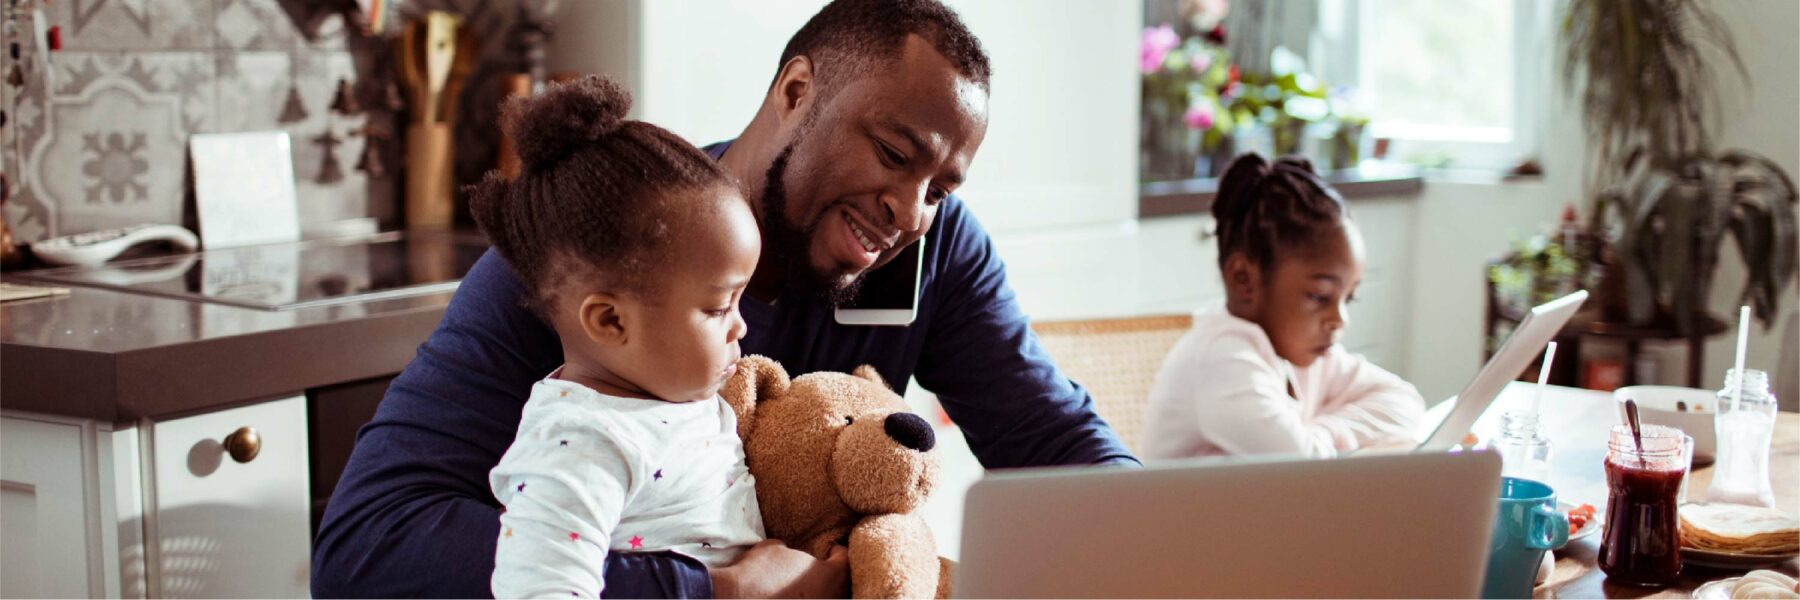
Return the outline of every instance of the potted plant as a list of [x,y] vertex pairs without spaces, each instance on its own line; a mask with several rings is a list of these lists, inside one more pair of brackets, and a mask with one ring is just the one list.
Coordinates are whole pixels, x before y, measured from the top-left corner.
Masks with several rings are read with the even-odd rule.
[[1140,42],[1142,179],[1148,181],[1176,180],[1217,175],[1232,154],[1230,139],[1234,126],[1234,116],[1227,110],[1238,87],[1237,70],[1225,45],[1223,22],[1230,5],[1223,0],[1189,0],[1181,4],[1182,20],[1145,28]]
[[1595,150],[1588,174],[1595,187],[1596,206],[1590,213],[1594,231],[1612,245],[1604,254],[1617,257],[1602,278],[1623,278],[1624,285],[1601,286],[1625,290],[1608,301],[1610,316],[1627,316],[1635,323],[1671,320],[1680,332],[1692,331],[1712,285],[1723,238],[1734,237],[1747,268],[1742,296],[1768,327],[1777,313],[1780,291],[1794,279],[1796,268],[1796,192],[1791,178],[1770,160],[1744,151],[1714,151],[1709,135],[1716,69],[1699,52],[1706,46],[1719,49],[1741,77],[1748,77],[1724,23],[1698,0],[1569,0],[1562,22],[1563,82],[1580,100],[1584,127]]

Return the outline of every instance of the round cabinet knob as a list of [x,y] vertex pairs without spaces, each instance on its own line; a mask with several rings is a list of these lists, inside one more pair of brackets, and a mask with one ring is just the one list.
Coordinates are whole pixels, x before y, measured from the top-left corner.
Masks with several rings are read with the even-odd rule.
[[222,445],[235,462],[248,463],[258,456],[261,448],[262,440],[258,431],[252,427],[247,426],[237,429],[225,438]]

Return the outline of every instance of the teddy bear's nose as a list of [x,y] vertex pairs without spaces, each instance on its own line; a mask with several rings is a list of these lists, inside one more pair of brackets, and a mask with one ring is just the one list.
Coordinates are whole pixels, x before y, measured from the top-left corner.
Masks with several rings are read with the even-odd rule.
[[884,428],[887,435],[901,445],[911,449],[923,452],[931,450],[935,445],[935,436],[930,426],[922,417],[909,413],[894,413],[885,418]]

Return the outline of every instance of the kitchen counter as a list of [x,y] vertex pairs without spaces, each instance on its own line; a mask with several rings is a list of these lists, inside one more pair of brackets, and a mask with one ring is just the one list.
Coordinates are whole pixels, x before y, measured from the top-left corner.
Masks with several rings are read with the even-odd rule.
[[[268,246],[253,254],[206,253],[200,262],[208,269],[175,270],[131,291],[75,286],[64,296],[0,304],[0,408],[118,423],[145,417],[166,417],[243,404],[320,387],[398,373],[440,320],[453,292],[443,291],[386,299],[367,299],[287,310],[266,310],[156,294],[185,289],[293,296],[300,290],[367,290],[391,282],[455,280],[480,251],[479,245],[454,258],[450,252],[414,252],[395,262],[367,252],[301,253],[284,246]],[[40,285],[33,272],[7,274],[7,281]],[[140,273],[126,266],[112,269],[121,273]]]
[[392,374],[401,370],[440,320],[451,293],[276,312],[86,288],[72,288],[69,296],[0,304],[0,408],[116,422],[143,417],[159,417],[226,406],[323,385]]

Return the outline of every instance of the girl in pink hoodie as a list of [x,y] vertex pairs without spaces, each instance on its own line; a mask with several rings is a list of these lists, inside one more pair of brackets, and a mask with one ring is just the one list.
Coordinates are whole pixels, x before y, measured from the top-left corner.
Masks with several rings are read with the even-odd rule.
[[1198,311],[1193,326],[1166,358],[1151,392],[1142,455],[1149,460],[1197,456],[1278,454],[1330,457],[1362,448],[1407,444],[1424,411],[1423,399],[1412,385],[1338,345],[1340,335],[1350,322],[1345,308],[1353,301],[1366,264],[1361,236],[1340,195],[1314,173],[1306,159],[1286,156],[1271,164],[1255,153],[1238,156],[1224,174],[1212,208],[1227,299],[1225,306]]

